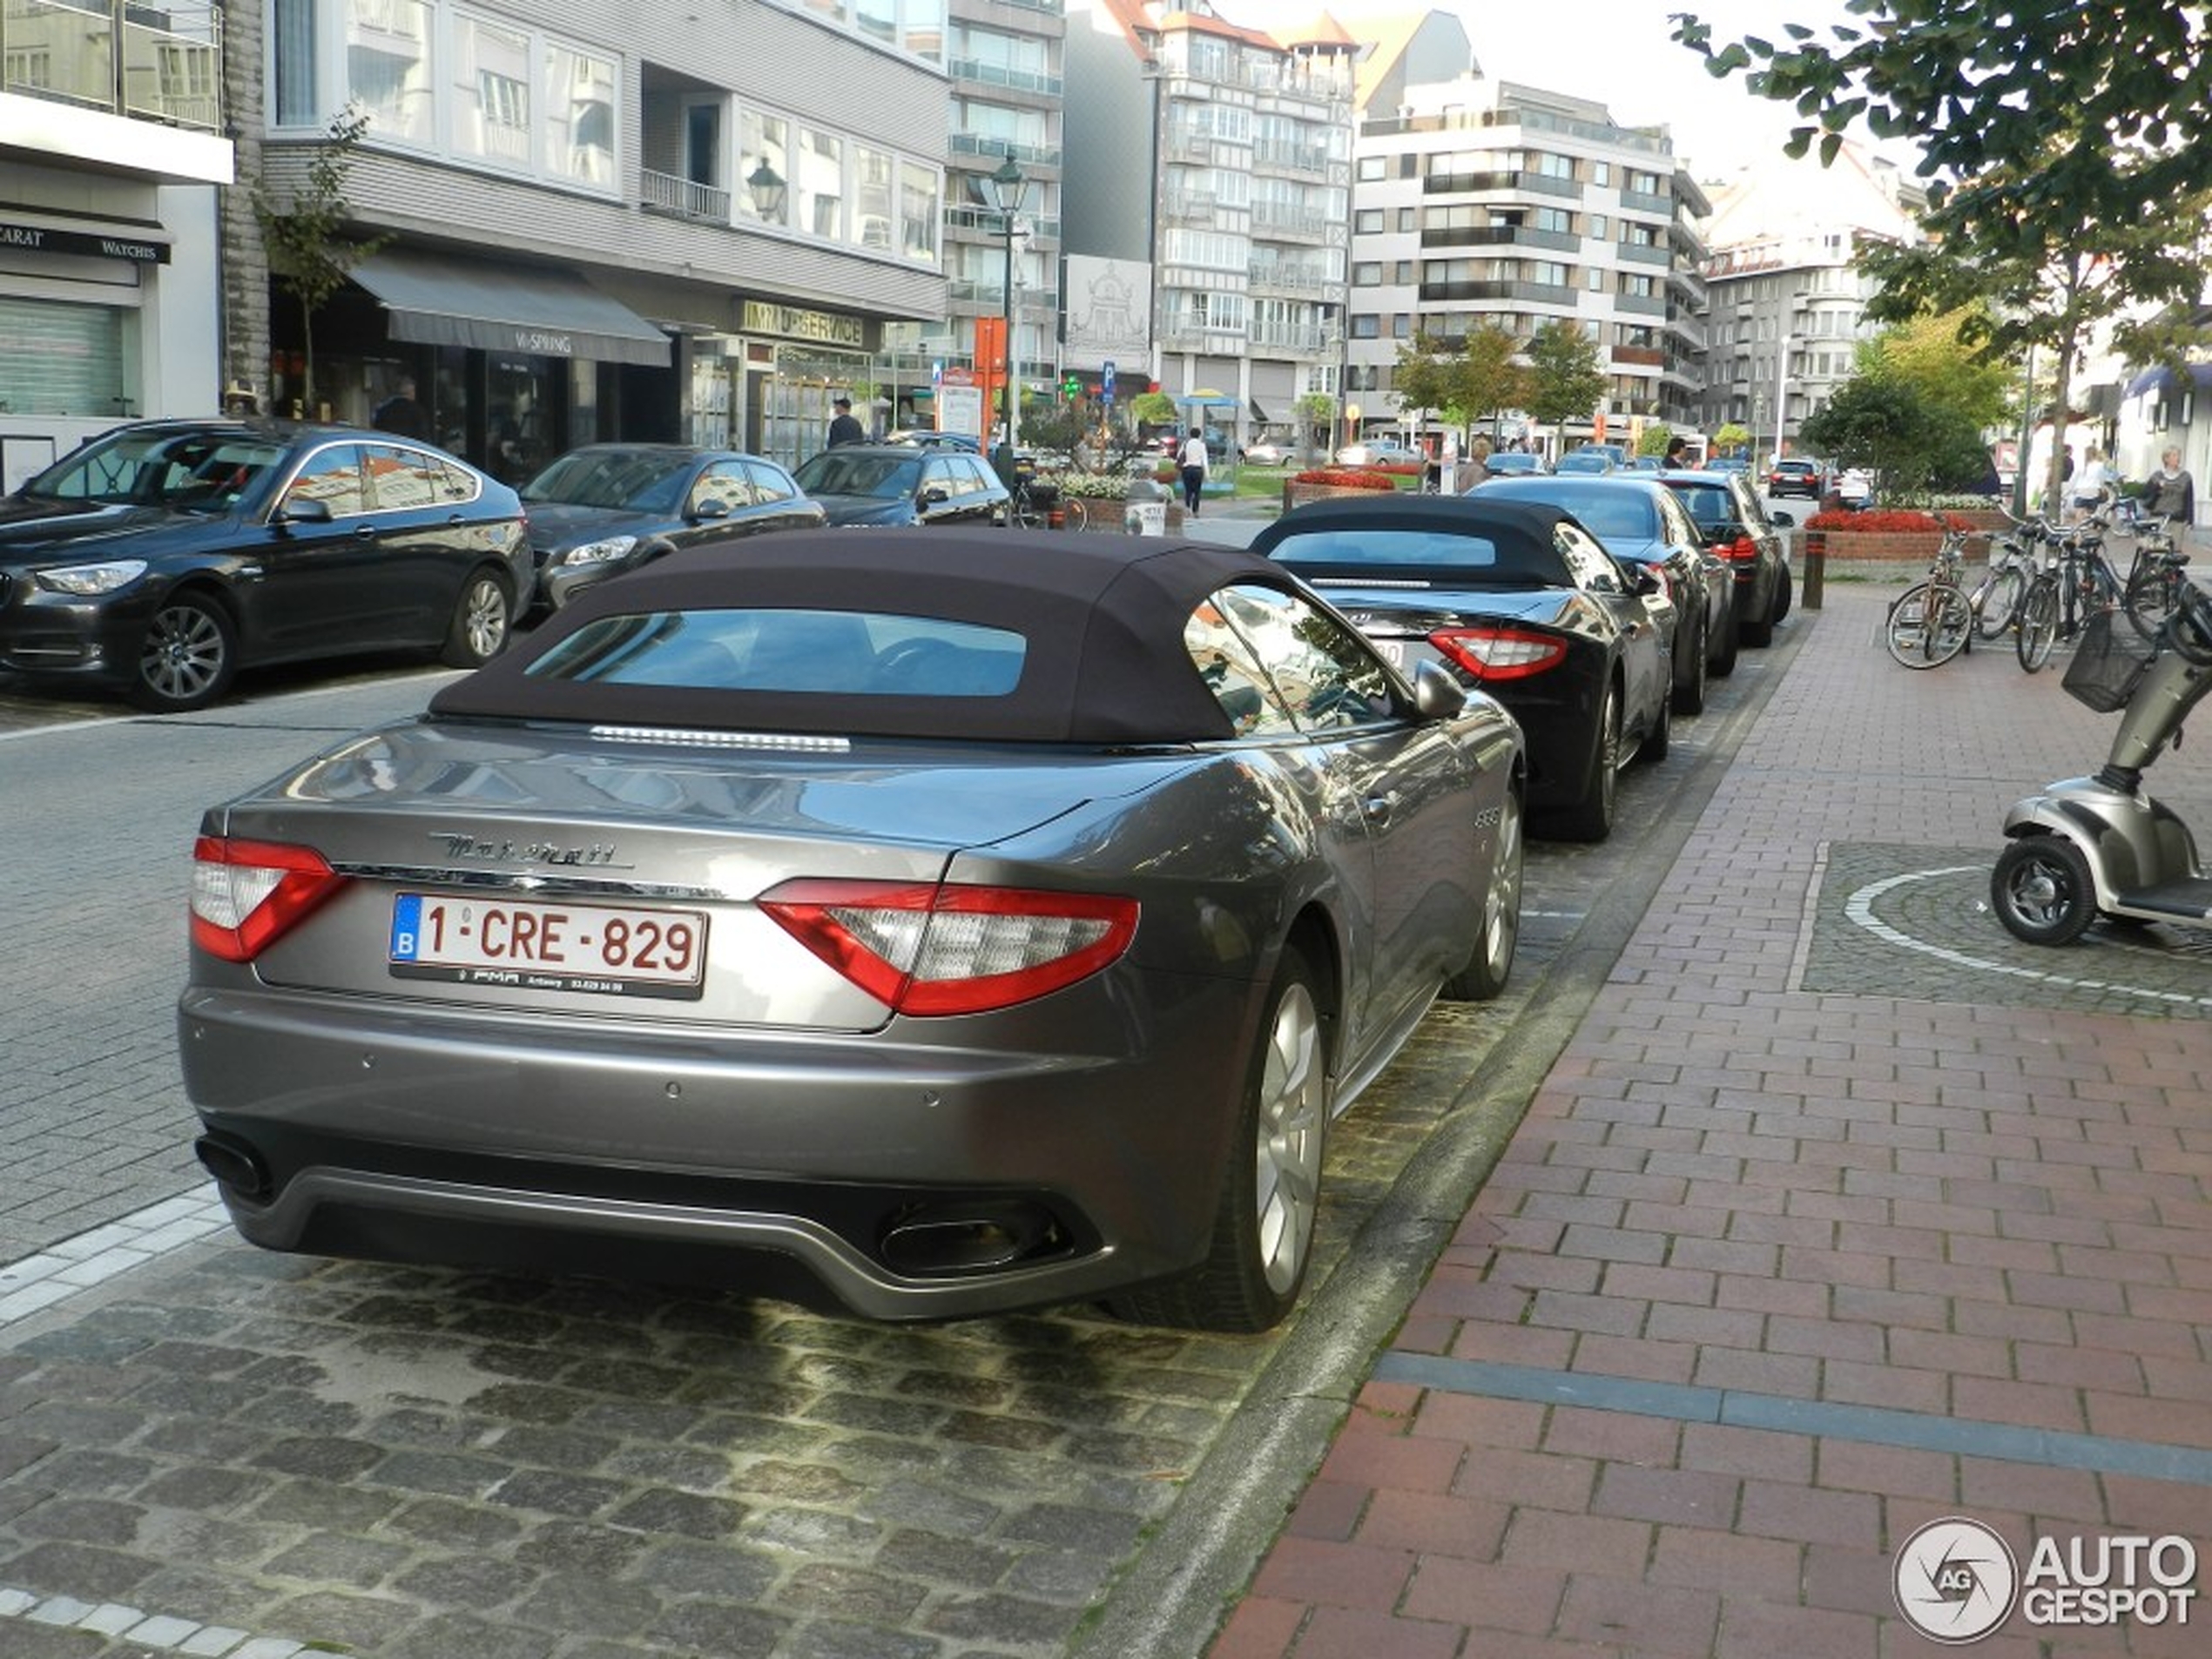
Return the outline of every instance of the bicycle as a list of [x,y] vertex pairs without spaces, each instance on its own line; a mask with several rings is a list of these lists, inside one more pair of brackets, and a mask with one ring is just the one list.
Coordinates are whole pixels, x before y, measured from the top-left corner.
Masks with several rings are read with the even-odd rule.
[[2135,552],[2123,588],[2122,604],[2131,623],[2144,637],[2157,637],[2179,606],[2183,589],[2189,580],[2186,569],[2189,555],[2178,544],[2170,523],[2163,518],[2138,522]]
[[2018,536],[2010,535],[1993,540],[1989,559],[1980,579],[1968,597],[1976,618],[1976,632],[1982,639],[1995,639],[2013,626],[2035,568],[2035,557],[2032,544],[2025,544]]
[[1002,523],[1008,529],[1028,529],[1043,527],[1047,521],[1045,513],[1035,505],[1027,478],[1017,478],[1008,502]]
[[1976,624],[1973,608],[1962,585],[1965,531],[1946,530],[1927,577],[1909,588],[1891,604],[1885,631],[1885,644],[1892,658],[1906,667],[1920,671],[1939,665],[1970,647]]
[[2047,662],[2058,638],[2075,637],[2090,617],[2100,611],[2122,607],[2125,584],[2103,550],[2104,520],[2094,516],[2080,524],[2060,529],[2037,520],[2038,533],[2052,548],[2052,555],[2041,562],[2021,604],[2016,645],[2019,662],[2025,671],[2036,672]]

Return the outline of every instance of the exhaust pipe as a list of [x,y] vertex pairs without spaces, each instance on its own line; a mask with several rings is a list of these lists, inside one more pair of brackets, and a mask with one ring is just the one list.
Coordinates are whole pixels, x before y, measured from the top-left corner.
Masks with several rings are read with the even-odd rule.
[[984,1273],[1065,1247],[1067,1242],[1052,1215],[1039,1205],[1022,1202],[926,1207],[905,1212],[885,1231],[880,1252],[887,1264],[903,1274],[932,1278]]
[[193,1150],[198,1161],[220,1184],[242,1197],[257,1200],[267,1198],[274,1191],[272,1174],[256,1150],[245,1143],[216,1135],[205,1135],[196,1139]]

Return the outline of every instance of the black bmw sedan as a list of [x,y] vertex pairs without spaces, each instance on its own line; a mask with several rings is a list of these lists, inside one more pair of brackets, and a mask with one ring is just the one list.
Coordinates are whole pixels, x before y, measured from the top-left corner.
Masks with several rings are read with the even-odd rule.
[[94,439],[0,501],[0,668],[34,682],[120,691],[149,710],[179,712],[220,700],[242,667],[391,651],[436,651],[451,666],[476,667],[502,649],[533,581],[521,504],[515,492],[442,451],[388,435],[344,428],[227,421],[156,421],[129,424]]

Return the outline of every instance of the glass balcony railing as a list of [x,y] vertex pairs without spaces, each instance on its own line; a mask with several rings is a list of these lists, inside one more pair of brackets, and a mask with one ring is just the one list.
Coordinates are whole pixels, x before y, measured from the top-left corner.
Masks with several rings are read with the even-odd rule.
[[0,16],[0,91],[212,133],[222,131],[221,84],[222,8],[216,4],[181,4],[157,10],[132,0],[5,0]]

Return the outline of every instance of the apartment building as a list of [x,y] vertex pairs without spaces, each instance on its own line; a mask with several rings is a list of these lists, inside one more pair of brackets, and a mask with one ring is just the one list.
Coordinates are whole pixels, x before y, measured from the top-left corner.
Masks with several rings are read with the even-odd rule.
[[[1357,178],[1347,347],[1347,399],[1359,408],[1362,430],[1404,432],[1415,411],[1402,409],[1391,385],[1399,352],[1420,333],[1450,342],[1484,325],[1501,325],[1524,340],[1554,320],[1582,327],[1597,345],[1611,383],[1602,408],[1567,427],[1567,443],[1594,436],[1602,417],[1608,436],[1618,436],[1647,418],[1689,427],[1701,418],[1704,346],[1702,219],[1710,206],[1702,189],[1677,163],[1665,127],[1627,127],[1592,100],[1482,78],[1468,56],[1469,72],[1440,83],[1367,72],[1355,152]],[[1505,435],[1546,442],[1550,436],[1514,420]],[[1431,28],[1456,24],[1432,14]]]
[[132,416],[210,412],[216,405],[219,280],[217,190],[233,178],[233,145],[225,135],[220,95],[224,45],[222,8],[8,0],[0,9],[0,488],[10,489],[87,436]]
[[1244,27],[1203,0],[1172,5],[1134,0],[1069,0],[1067,38],[1066,184],[1062,228],[1068,269],[1066,363],[1081,373],[1114,363],[1121,383],[1141,373],[1232,442],[1297,432],[1302,397],[1337,394],[1350,218],[1352,102],[1356,42],[1327,17],[1290,30]]
[[[233,364],[274,405],[363,421],[403,375],[415,381],[441,442],[507,477],[522,476],[567,447],[606,437],[731,442],[795,462],[819,447],[835,395],[847,394],[880,426],[894,417],[900,342],[946,317],[947,0],[642,0],[617,13],[577,0],[260,0],[266,74],[243,91],[235,119],[256,135],[260,172],[278,193],[299,185],[336,116],[351,106],[369,120],[344,183],[355,226],[380,242],[313,320],[312,393],[306,320],[277,283],[269,300],[267,360]],[[253,262],[251,221],[232,215],[234,257]]]
[[[1030,395],[1049,395],[1059,379],[1059,287],[1062,150],[1064,0],[952,0],[944,65],[951,83],[945,248],[949,314],[944,327],[917,330],[912,353],[900,361],[897,412],[901,425],[934,425],[930,407],[941,367],[958,363],[991,374],[1010,357],[1015,381]],[[1010,349],[978,350],[979,320],[1011,320]]]
[[1860,241],[1915,239],[1925,195],[1893,165],[1847,143],[1831,166],[1772,158],[1714,188],[1705,271],[1710,337],[1703,418],[1712,428],[1732,421],[1751,433],[1751,454],[1767,457],[1792,452],[1802,424],[1855,372],[1857,345],[1878,331],[1865,314],[1875,287],[1857,267],[1856,249]]

